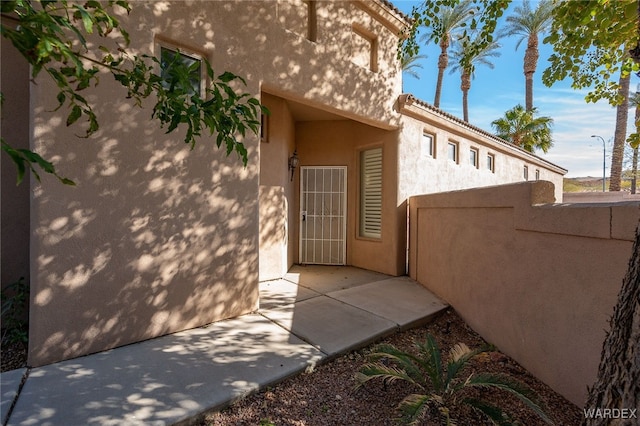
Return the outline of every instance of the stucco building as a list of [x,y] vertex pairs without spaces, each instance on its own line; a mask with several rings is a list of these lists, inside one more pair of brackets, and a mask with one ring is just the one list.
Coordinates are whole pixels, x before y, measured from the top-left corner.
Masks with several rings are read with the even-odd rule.
[[79,129],[64,126],[65,111],[55,112],[57,88],[43,77],[30,83],[28,65],[2,40],[2,90],[12,110],[3,110],[2,136],[54,159],[61,173],[79,184],[73,189],[45,176],[42,184],[14,188],[14,167],[2,160],[2,283],[27,275],[31,285],[29,365],[36,366],[99,351],[257,310],[259,281],[279,278],[295,263],[346,264],[394,275],[407,273],[407,198],[413,195],[538,179],[554,182],[559,202],[565,170],[402,92],[402,73],[396,57],[399,34],[407,19],[387,1],[197,1],[135,2],[131,15],[121,17],[135,52],[158,56],[161,49],[178,49],[194,61],[206,56],[216,71],[229,70],[247,80],[247,90],[269,108],[260,136],[249,136],[243,141],[250,155],[247,167],[215,148],[215,138],[203,137],[191,153],[180,132],[168,134],[149,118],[150,110],[134,108],[121,87],[105,76],[87,97],[95,106],[102,128],[89,140],[78,139]]

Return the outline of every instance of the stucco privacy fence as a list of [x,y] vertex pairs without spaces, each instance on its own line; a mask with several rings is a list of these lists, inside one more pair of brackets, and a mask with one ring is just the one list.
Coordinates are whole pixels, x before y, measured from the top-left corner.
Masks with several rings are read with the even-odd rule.
[[640,214],[640,202],[597,204],[554,204],[554,187],[550,182],[539,181],[412,197],[409,202],[410,214],[410,275],[452,305],[470,326],[554,389],[579,406],[585,403],[588,387],[594,382],[605,334],[627,266]]

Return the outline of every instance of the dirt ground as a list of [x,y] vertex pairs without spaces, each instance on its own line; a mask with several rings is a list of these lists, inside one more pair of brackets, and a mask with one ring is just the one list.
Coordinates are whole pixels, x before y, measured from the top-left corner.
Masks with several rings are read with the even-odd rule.
[[[237,402],[223,411],[209,414],[198,424],[206,426],[271,425],[319,426],[324,425],[397,425],[398,415],[396,408],[401,399],[417,390],[403,382],[395,382],[385,387],[381,382],[370,383],[355,392],[354,375],[365,362],[366,356],[375,345],[344,355],[318,367],[313,371],[296,376]],[[460,375],[465,378],[471,373],[482,372],[505,373],[529,386],[537,393],[547,414],[556,425],[579,425],[582,419],[582,410],[536,379],[510,358],[499,352],[492,352],[480,356]],[[389,343],[403,350],[411,350],[416,340],[423,341],[427,333],[433,334],[444,356],[457,342],[464,342],[471,348],[482,346],[485,342],[463,322],[453,310],[449,309],[428,325],[395,334],[377,343]],[[499,406],[521,425],[533,426],[546,424],[525,405],[507,393],[494,390],[482,390],[473,397],[480,397]],[[452,415],[460,426],[492,424],[474,410],[460,404],[455,406]],[[440,415],[435,409],[430,409],[419,425],[439,425],[444,424]]]

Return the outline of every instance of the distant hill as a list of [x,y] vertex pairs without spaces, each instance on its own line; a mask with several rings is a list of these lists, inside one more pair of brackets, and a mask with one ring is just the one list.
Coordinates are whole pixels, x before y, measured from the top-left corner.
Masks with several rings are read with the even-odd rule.
[[[586,177],[564,178],[563,183],[563,192],[602,192],[602,178],[588,176]],[[632,181],[623,179],[621,184],[622,190],[630,190]],[[605,187],[608,192],[609,186],[609,178],[606,178]]]

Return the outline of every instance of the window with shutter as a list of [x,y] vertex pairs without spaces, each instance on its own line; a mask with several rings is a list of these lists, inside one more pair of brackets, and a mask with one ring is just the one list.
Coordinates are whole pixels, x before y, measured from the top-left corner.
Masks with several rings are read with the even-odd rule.
[[382,147],[373,149],[362,151],[360,155],[360,236],[370,238],[381,238],[382,218]]

